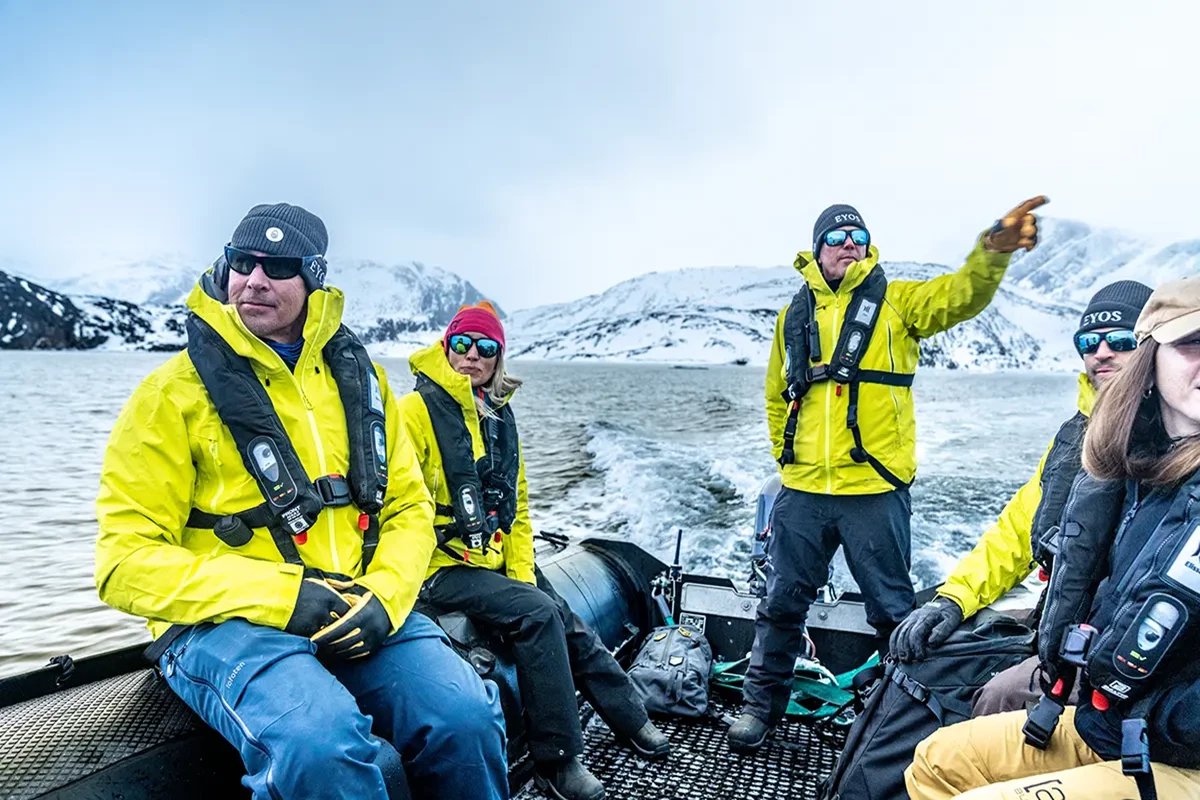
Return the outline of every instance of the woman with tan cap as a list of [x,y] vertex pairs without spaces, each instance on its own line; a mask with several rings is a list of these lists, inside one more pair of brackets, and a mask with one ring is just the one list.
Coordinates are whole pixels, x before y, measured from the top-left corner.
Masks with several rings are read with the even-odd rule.
[[400,415],[436,506],[435,528],[438,541],[420,599],[442,610],[464,612],[477,627],[500,634],[511,643],[538,784],[552,797],[567,800],[599,800],[605,788],[578,759],[584,749],[574,689],[578,687],[620,740],[647,759],[667,756],[670,742],[651,722],[629,679],[594,632],[557,596],[535,568],[525,473],[515,418],[509,402],[521,382],[506,373],[504,364],[505,330],[492,304],[485,302],[460,308],[441,340],[411,356],[408,362],[417,379],[416,390],[399,400]]
[[[1200,799],[1200,276],[1168,283],[1152,294],[1134,328],[1139,344],[1123,370],[1102,389],[1085,438],[1083,464],[1089,475],[1078,480],[1061,521],[1064,538],[1041,627],[1045,697],[1043,704],[1052,711],[1053,725],[1035,709],[979,718],[940,730],[919,745],[905,780],[912,800],[1120,799],[1157,796],[1163,800]],[[1052,607],[1076,583],[1082,602],[1058,607],[1087,609],[1077,617],[1083,623],[1060,628],[1073,615]],[[1070,692],[1070,682],[1079,677],[1081,702],[1076,708],[1045,702]],[[1062,652],[1081,653],[1072,661]]]

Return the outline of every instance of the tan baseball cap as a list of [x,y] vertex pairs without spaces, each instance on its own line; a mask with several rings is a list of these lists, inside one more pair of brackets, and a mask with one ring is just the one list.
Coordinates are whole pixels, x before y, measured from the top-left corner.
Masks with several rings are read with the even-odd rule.
[[1164,283],[1152,293],[1135,325],[1135,334],[1139,342],[1150,336],[1162,345],[1172,343],[1200,330],[1200,275]]

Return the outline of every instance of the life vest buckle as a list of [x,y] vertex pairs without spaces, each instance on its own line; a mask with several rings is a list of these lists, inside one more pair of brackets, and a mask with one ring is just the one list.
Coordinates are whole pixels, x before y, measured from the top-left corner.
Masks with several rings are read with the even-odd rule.
[[333,474],[317,478],[313,483],[319,494],[325,507],[340,507],[350,505],[353,501],[350,486],[347,480],[341,474]]
[[1146,720],[1141,718],[1135,719],[1123,719],[1122,724],[1122,734],[1121,757],[1122,770],[1125,775],[1146,774],[1151,774],[1151,765]]

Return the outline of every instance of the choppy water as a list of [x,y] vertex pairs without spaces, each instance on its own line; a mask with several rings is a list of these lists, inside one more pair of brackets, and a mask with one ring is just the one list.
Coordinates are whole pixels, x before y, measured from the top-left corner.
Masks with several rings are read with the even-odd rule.
[[[515,402],[527,463],[533,519],[540,530],[628,538],[669,561],[676,527],[685,530],[684,559],[690,569],[744,578],[756,489],[773,470],[766,434],[760,368],[675,369],[664,366],[529,362],[513,367],[526,381]],[[0,676],[28,670],[58,653],[93,654],[146,639],[142,622],[101,605],[93,586],[94,501],[103,449],[116,413],[138,382],[168,356],[161,354],[0,352]],[[916,383],[921,469],[914,491],[914,575],[921,586],[936,583],[975,540],[1014,490],[1028,478],[1057,426],[1074,410],[1075,379],[1065,375],[985,375],[924,371]],[[410,388],[403,360],[383,360],[396,390]]]

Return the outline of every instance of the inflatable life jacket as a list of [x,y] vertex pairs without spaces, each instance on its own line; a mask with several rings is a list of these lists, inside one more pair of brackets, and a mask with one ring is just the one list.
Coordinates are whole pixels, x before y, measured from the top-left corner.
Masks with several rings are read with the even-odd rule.
[[459,554],[446,545],[451,540],[459,537],[468,551],[479,550],[486,553],[492,545],[500,542],[501,533],[510,531],[515,520],[517,503],[517,488],[520,460],[518,435],[513,411],[507,403],[494,410],[494,414],[480,418],[480,431],[484,438],[485,455],[477,461],[473,457],[472,439],[459,402],[442,387],[424,374],[418,372],[416,387],[429,413],[451,499],[451,505],[436,505],[436,514],[451,518],[450,524],[435,527],[439,549],[458,560],[469,561],[468,553]]
[[787,387],[781,395],[791,407],[785,426],[780,462],[781,467],[794,462],[794,443],[801,401],[812,385],[828,380],[847,385],[849,391],[846,424],[856,442],[849,454],[856,463],[868,463],[879,475],[896,488],[906,488],[911,484],[900,479],[864,448],[858,421],[858,395],[861,382],[911,388],[915,376],[911,374],[859,369],[859,365],[870,344],[885,297],[888,282],[882,269],[876,266],[854,290],[833,354],[828,363],[821,363],[821,349],[815,295],[807,284],[796,293],[785,316],[783,332],[787,357]]
[[270,399],[247,358],[237,354],[216,330],[194,313],[187,318],[188,354],[224,425],[230,430],[247,471],[252,475],[264,498],[263,504],[225,517],[193,509],[186,524],[192,528],[209,528],[229,547],[241,547],[250,541],[254,528],[267,528],[285,562],[304,565],[296,545],[305,543],[308,531],[324,508],[354,504],[362,513],[358,524],[363,533],[362,571],[366,572],[379,540],[378,512],[382,509],[388,478],[387,446],[384,409],[378,376],[362,344],[343,324],[321,351],[337,387],[345,411],[349,443],[349,475],[327,475],[310,481]]
[[[1056,567],[1052,573],[1039,634],[1039,654],[1045,678],[1045,697],[1031,713],[1025,727],[1026,742],[1044,749],[1079,671],[1092,691],[1091,704],[1102,711],[1114,706],[1122,713],[1122,770],[1136,779],[1143,798],[1154,797],[1146,719],[1158,698],[1183,673],[1188,673],[1200,633],[1200,473],[1177,490],[1163,519],[1143,541],[1121,541],[1138,508],[1136,483],[1123,486],[1079,473],[1064,512]],[[1107,575],[1113,548],[1137,547],[1116,561],[1129,565],[1119,574]],[[1103,616],[1093,615],[1093,599],[1101,580],[1106,578]],[[1122,518],[1126,495],[1134,500]]]
[[1041,498],[1035,511],[1030,530],[1032,554],[1048,576],[1051,570],[1054,556],[1059,544],[1058,535],[1061,531],[1060,521],[1069,495],[1075,479],[1082,467],[1082,447],[1088,419],[1080,410],[1058,429],[1058,431],[1043,464],[1040,483]]

